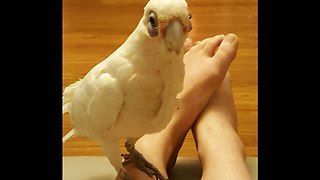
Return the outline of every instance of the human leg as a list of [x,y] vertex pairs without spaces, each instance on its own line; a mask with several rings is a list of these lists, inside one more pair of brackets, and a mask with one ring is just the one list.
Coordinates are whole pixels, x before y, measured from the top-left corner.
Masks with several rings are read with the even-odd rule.
[[227,76],[223,81],[198,118],[192,129],[196,141],[198,153],[203,169],[202,180],[228,179],[229,180],[247,180],[251,179],[245,161],[246,159],[244,147],[237,133],[237,117],[231,88],[231,84]]

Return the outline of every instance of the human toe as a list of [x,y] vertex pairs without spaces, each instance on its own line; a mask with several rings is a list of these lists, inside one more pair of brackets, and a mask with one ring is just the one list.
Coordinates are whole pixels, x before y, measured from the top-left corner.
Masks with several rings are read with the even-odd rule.
[[226,35],[220,45],[216,52],[214,57],[212,58],[219,59],[223,59],[230,60],[234,59],[235,56],[237,52],[238,44],[238,39],[237,35],[231,33],[227,35]]

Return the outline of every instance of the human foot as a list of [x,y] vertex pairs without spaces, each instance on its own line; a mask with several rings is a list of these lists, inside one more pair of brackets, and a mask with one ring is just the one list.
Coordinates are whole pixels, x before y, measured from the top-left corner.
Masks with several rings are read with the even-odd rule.
[[185,69],[185,74],[183,91],[178,95],[178,98],[190,101],[191,104],[196,101],[203,105],[206,103],[220,84],[225,76],[230,64],[235,57],[237,51],[238,43],[238,39],[236,35],[232,34],[225,35],[218,35],[211,38],[207,38],[191,48],[186,52],[184,57]]

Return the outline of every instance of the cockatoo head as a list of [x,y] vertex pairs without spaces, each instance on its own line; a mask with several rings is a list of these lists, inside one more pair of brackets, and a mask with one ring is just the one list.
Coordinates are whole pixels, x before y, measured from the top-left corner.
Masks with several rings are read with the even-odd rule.
[[163,42],[168,51],[173,51],[179,54],[181,50],[185,40],[188,34],[192,28],[191,21],[191,15],[188,8],[187,2],[184,0],[150,0],[147,4],[144,9],[143,21],[145,33],[152,38],[155,38]]

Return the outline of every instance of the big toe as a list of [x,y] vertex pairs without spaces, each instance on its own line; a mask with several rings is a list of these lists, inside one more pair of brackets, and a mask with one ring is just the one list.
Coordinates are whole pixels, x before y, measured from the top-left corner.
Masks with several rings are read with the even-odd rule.
[[185,52],[186,52],[190,50],[192,48],[193,44],[193,43],[191,38],[186,38],[185,42],[184,43],[184,47],[183,45]]
[[214,63],[216,63],[217,66],[220,66],[221,70],[225,70],[226,71],[234,58],[235,58],[237,52],[238,46],[238,38],[235,34],[229,33],[231,34],[226,35],[218,48],[216,52],[212,58]]
[[238,46],[238,38],[235,34],[229,33],[231,34],[226,35],[218,48],[218,49],[213,58],[228,60],[230,61],[234,59],[236,55]]

